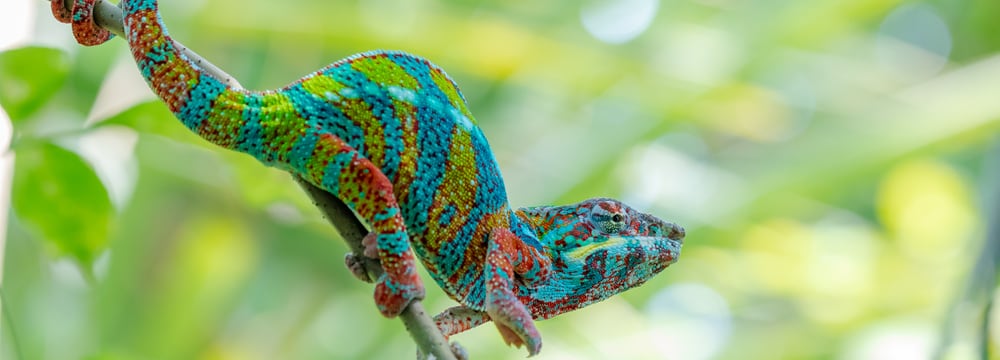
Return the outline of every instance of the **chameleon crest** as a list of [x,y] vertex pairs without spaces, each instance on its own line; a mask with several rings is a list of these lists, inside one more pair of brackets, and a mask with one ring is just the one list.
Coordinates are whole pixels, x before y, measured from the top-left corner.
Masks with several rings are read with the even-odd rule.
[[[122,0],[125,36],[141,75],[182,124],[212,144],[251,155],[264,164],[286,170],[340,199],[365,221],[372,232],[364,238],[365,255],[378,258],[386,272],[376,281],[375,302],[382,315],[396,317],[412,300],[423,298],[425,289],[415,269],[418,258],[436,283],[459,304],[434,318],[446,337],[492,320],[508,344],[527,347],[530,355],[538,353],[543,343],[533,321],[580,308],[639,285],[679,259],[684,229],[611,199],[596,198],[573,205],[511,209],[500,171],[487,141],[456,84],[442,70],[425,59],[401,52],[377,51],[355,55],[332,64],[277,90],[257,91],[231,88],[185,57],[173,43],[159,15],[156,0]],[[65,11],[60,0],[51,2],[56,19],[71,23],[79,44],[99,45],[112,37],[93,22],[94,0],[75,0],[72,11]],[[347,256],[348,268],[357,269],[357,257]]]

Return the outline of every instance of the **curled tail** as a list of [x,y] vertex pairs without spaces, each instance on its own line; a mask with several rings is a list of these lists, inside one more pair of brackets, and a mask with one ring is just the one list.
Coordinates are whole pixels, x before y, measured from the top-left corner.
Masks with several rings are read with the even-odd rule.
[[71,23],[75,39],[82,45],[89,46],[99,45],[113,38],[113,34],[97,25],[93,19],[93,10],[97,0],[75,0],[71,11],[66,9],[62,0],[51,0],[50,4],[53,15],[58,21],[65,23]]
[[[260,114],[260,102],[247,101],[258,94],[229,87],[222,81],[210,75],[184,55],[171,39],[159,13],[156,0],[121,0],[125,36],[133,56],[142,75],[153,91],[187,127],[209,141],[227,148],[250,152],[238,145],[241,129],[243,129],[245,114]],[[62,0],[52,0],[51,7],[54,16],[58,21],[72,23],[74,36],[80,44],[91,46],[100,44],[113,38],[112,34],[95,24],[93,14],[97,0],[74,0],[72,11],[64,9]]]

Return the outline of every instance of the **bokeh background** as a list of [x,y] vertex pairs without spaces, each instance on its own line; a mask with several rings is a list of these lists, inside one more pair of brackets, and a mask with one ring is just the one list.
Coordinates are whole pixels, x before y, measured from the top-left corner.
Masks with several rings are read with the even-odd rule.
[[[689,233],[680,261],[644,286],[589,308],[537,323],[546,341],[539,359],[980,359],[998,340],[985,307],[995,288],[995,252],[1000,159],[995,134],[1000,122],[1000,2],[993,0],[700,0],[302,0],[298,1],[170,0],[162,8],[173,36],[255,89],[275,88],[347,55],[371,49],[400,49],[424,56],[446,69],[462,88],[499,159],[513,205],[562,204],[608,195],[685,226]],[[371,301],[371,287],[352,279],[341,263],[347,248],[290,178],[243,155],[217,149],[187,132],[147,90],[120,39],[91,49],[75,45],[68,26],[54,22],[42,0],[3,0],[0,8],[0,233],[3,266],[0,359],[409,359],[416,349],[399,321],[380,318]],[[522,359],[526,352],[506,347],[490,325],[456,336],[474,359]],[[454,304],[432,287],[425,305],[434,312]]]

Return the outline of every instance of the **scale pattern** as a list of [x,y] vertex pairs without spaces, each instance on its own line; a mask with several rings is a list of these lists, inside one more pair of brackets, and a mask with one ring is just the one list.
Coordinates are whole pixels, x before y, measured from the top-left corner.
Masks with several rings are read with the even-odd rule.
[[[441,288],[460,304],[434,318],[446,337],[492,320],[508,344],[527,347],[530,355],[539,352],[542,340],[532,321],[577,309],[641,284],[677,260],[684,233],[681,227],[635,210],[615,200],[598,198],[567,206],[510,209],[499,167],[460,90],[444,71],[424,59],[403,52],[377,51],[350,56],[274,91],[256,91],[230,88],[185,57],[171,41],[154,0],[123,0],[125,37],[140,71],[152,89],[185,126],[212,144],[251,155],[265,164],[285,170],[340,198],[368,224],[372,232],[365,238],[365,255],[378,257],[386,272],[376,283],[375,302],[383,316],[395,317],[412,301],[425,295],[415,264],[418,257]],[[93,22],[94,0],[75,0],[72,12],[61,7],[62,1],[52,1],[52,11],[58,21],[71,23],[78,43],[96,46],[114,37]],[[357,259],[349,255],[348,266]]]

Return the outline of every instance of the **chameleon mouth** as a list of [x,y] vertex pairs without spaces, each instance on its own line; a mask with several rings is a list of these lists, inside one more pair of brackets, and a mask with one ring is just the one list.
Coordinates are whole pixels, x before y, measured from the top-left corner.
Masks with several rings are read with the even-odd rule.
[[669,223],[669,231],[667,235],[668,239],[674,240],[680,243],[683,243],[683,240],[686,235],[685,229],[677,224]]

